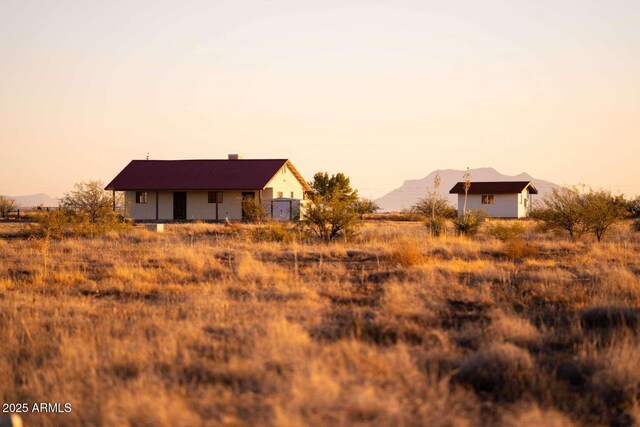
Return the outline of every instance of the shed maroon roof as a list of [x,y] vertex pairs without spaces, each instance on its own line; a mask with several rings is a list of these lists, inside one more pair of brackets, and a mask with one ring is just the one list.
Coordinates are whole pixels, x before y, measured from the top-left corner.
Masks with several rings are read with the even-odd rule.
[[302,182],[306,189],[308,185],[287,159],[240,159],[236,160],[218,159],[206,160],[133,160],[107,185],[105,189],[118,191],[135,190],[245,190],[262,189],[286,163],[295,176]]
[[[530,181],[498,181],[494,182],[471,182],[468,194],[516,194],[521,192],[528,187],[531,194],[538,194],[537,190]],[[464,182],[459,182],[454,185],[454,187],[448,192],[452,194],[464,194]]]

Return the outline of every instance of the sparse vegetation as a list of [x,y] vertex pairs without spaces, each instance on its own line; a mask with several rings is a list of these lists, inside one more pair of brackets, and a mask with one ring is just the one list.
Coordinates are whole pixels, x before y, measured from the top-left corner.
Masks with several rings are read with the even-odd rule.
[[35,222],[29,225],[27,233],[32,236],[57,239],[72,237],[88,237],[92,238],[110,233],[116,233],[130,229],[130,223],[117,216],[113,209],[113,200],[110,194],[102,189],[103,185],[100,181],[90,181],[76,184],[74,191],[67,193],[61,201],[61,207],[47,212],[39,212],[35,217]]
[[[70,235],[61,240],[21,238],[24,224],[9,222],[0,223],[0,402],[71,402],[72,413],[24,414],[26,426],[249,425],[273,426],[350,425],[635,425],[640,424],[638,346],[640,294],[640,236],[628,232],[629,224],[611,225],[607,242],[576,241],[537,232],[530,221],[519,221],[526,231],[517,238],[497,242],[492,230],[498,225],[509,228],[514,221],[493,221],[481,225],[476,239],[448,236],[434,240],[421,222],[366,222],[355,239],[319,245],[317,239],[290,237],[298,232],[292,224],[168,224],[165,233],[152,233],[140,227],[87,240]],[[529,249],[523,254],[506,247],[522,243]]]
[[16,201],[6,196],[4,196],[0,195],[0,217],[4,219],[9,215],[9,213],[17,209]]
[[510,241],[515,240],[521,238],[524,232],[524,227],[520,222],[514,221],[507,222],[503,221],[499,221],[487,225],[487,233],[491,236],[499,240],[504,241]]
[[481,224],[486,220],[487,216],[486,212],[482,210],[469,210],[464,215],[453,219],[452,221],[454,225],[455,229],[458,234],[463,235],[470,237],[474,236],[479,232]]
[[411,210],[411,211],[431,218],[438,217],[451,219],[457,217],[457,209],[451,205],[446,197],[438,193],[431,193],[423,198],[418,200]]
[[623,219],[627,215],[629,205],[622,195],[612,195],[610,191],[589,189],[582,191],[577,187],[563,187],[559,189],[554,188],[551,194],[546,197],[543,201],[544,206],[531,212],[531,217],[540,221],[550,230],[566,230],[572,239],[577,238],[588,232],[592,232],[599,242],[613,225]]

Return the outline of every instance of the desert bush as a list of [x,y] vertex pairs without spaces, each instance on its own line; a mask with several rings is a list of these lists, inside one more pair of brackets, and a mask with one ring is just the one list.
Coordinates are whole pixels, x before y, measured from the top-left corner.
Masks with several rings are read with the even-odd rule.
[[273,222],[263,226],[250,230],[251,239],[255,242],[283,242],[288,243],[296,240],[300,240],[300,236],[299,229],[290,226],[284,223],[278,222]]
[[456,218],[452,220],[456,231],[458,234],[467,236],[471,237],[476,235],[478,232],[482,223],[484,222],[487,217],[486,211],[481,210],[470,210],[464,215]]
[[629,215],[634,218],[640,218],[640,196],[636,196],[636,198],[630,201],[629,200],[628,207]]
[[490,332],[492,336],[517,345],[532,345],[539,342],[541,335],[537,328],[527,319],[511,314],[505,313],[499,310],[495,310],[491,315],[492,323],[491,321]]
[[357,213],[361,219],[366,215],[371,215],[378,211],[381,208],[373,200],[365,198],[360,198],[354,202],[354,208]]
[[244,219],[250,222],[257,223],[261,223],[265,222],[268,218],[267,210],[264,204],[259,200],[254,197],[245,197],[242,201],[242,210]]
[[508,222],[502,222],[492,223],[488,225],[487,230],[487,234],[499,240],[504,241],[508,241],[516,239],[521,238],[524,232],[524,228],[520,222],[514,221],[510,221]]
[[69,209],[61,208],[38,215],[34,223],[31,223],[26,233],[31,236],[38,237],[57,239],[72,237],[88,237],[92,238],[102,236],[111,233],[125,231],[131,228],[131,223],[120,219],[111,211],[102,215],[97,221],[92,222],[87,214],[75,212]]
[[455,378],[459,382],[470,385],[477,392],[487,392],[499,399],[512,401],[518,398],[530,386],[535,374],[534,370],[535,366],[533,360],[527,351],[508,343],[493,344],[472,354],[464,359]]
[[433,217],[435,218],[430,218],[425,221],[425,225],[430,233],[433,237],[439,237],[442,233],[446,231],[446,219],[442,217]]
[[421,250],[420,246],[417,242],[409,240],[402,240],[395,243],[392,247],[389,253],[389,259],[394,262],[404,267],[416,265],[424,261],[424,255]]
[[434,217],[455,218],[457,215],[457,210],[455,207],[451,206],[446,196],[442,195],[443,194],[432,192],[424,198],[418,200],[411,208],[411,212],[426,216]]
[[36,219],[35,223],[31,223],[29,226],[28,234],[35,237],[39,237],[56,239],[60,239],[73,236],[77,234],[77,227],[78,217],[73,212],[66,209],[58,209],[39,215]]
[[17,205],[15,201],[9,197],[0,195],[0,217],[5,218],[10,214],[8,213],[17,209]]
[[527,258],[533,258],[537,256],[539,252],[536,246],[532,244],[521,239],[516,239],[505,242],[503,247],[502,252],[506,257],[514,259]]
[[632,229],[637,232],[640,232],[640,220],[634,220],[632,223]]

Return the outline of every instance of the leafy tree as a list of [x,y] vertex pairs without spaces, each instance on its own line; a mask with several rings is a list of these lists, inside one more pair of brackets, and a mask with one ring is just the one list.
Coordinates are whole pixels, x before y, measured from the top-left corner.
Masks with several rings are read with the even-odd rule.
[[119,230],[128,226],[120,221],[113,209],[113,200],[111,194],[103,189],[104,185],[99,181],[89,181],[75,184],[74,191],[68,192],[61,200],[61,209],[65,214],[51,213],[42,218],[41,225],[46,228],[47,221],[56,225],[53,229],[66,229],[65,235],[77,235],[93,237],[114,230]]
[[314,180],[309,183],[312,189],[310,197],[310,204],[307,209],[303,223],[308,229],[323,241],[330,242],[337,238],[349,236],[353,234],[361,221],[360,215],[357,209],[357,191],[351,188],[350,179],[341,173],[329,176],[326,172],[314,174]]
[[7,218],[8,214],[12,211],[16,210],[17,206],[15,200],[12,199],[6,196],[0,196],[0,217],[5,218]]
[[342,173],[338,173],[329,177],[328,172],[319,172],[314,175],[313,181],[308,183],[312,189],[313,195],[320,196],[326,199],[332,199],[339,198],[340,200],[353,201],[357,201],[357,190],[352,189],[350,183],[350,179]]
[[104,190],[104,184],[100,181],[89,181],[75,184],[74,191],[68,192],[61,200],[62,207],[73,211],[87,218],[90,223],[97,223],[113,215],[113,205],[112,194]]
[[551,194],[547,195],[543,200],[542,207],[532,210],[530,216],[534,219],[541,221],[545,224],[546,228],[554,230],[566,230],[572,239],[579,237],[588,230],[585,220],[585,204],[578,187],[570,187],[554,188]]
[[611,226],[625,217],[627,213],[627,203],[622,195],[612,195],[610,191],[602,190],[591,190],[582,196],[584,209],[583,211],[585,224],[588,231],[593,232],[599,242],[603,237],[607,233]]
[[373,200],[365,198],[358,198],[354,203],[354,207],[359,217],[362,218],[367,214],[373,214],[381,208]]
[[552,193],[543,200],[543,207],[532,211],[532,218],[542,221],[548,229],[567,230],[572,240],[588,232],[593,232],[599,242],[608,231],[612,225],[624,218],[628,211],[628,204],[622,195],[614,195],[608,190],[594,190],[590,188],[586,191],[581,192],[578,187],[564,187],[560,189],[553,189]]

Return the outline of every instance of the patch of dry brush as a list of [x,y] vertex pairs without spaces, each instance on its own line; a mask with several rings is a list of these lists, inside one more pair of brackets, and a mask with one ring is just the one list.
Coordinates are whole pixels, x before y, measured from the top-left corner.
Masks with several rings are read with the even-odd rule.
[[137,228],[126,234],[112,234],[96,240],[76,239],[46,242],[17,238],[0,238],[0,402],[71,402],[73,409],[69,414],[26,414],[26,426],[128,425],[133,426],[261,425],[265,426],[442,425],[544,425],[601,424],[632,425],[640,423],[640,367],[637,362],[640,321],[640,241],[622,228],[605,244],[555,240],[527,225],[522,249],[482,233],[476,240],[447,236],[434,240],[421,223],[374,223],[366,225],[355,242],[326,245],[302,241],[280,229],[256,231],[254,226],[170,225],[166,234],[153,234]]

